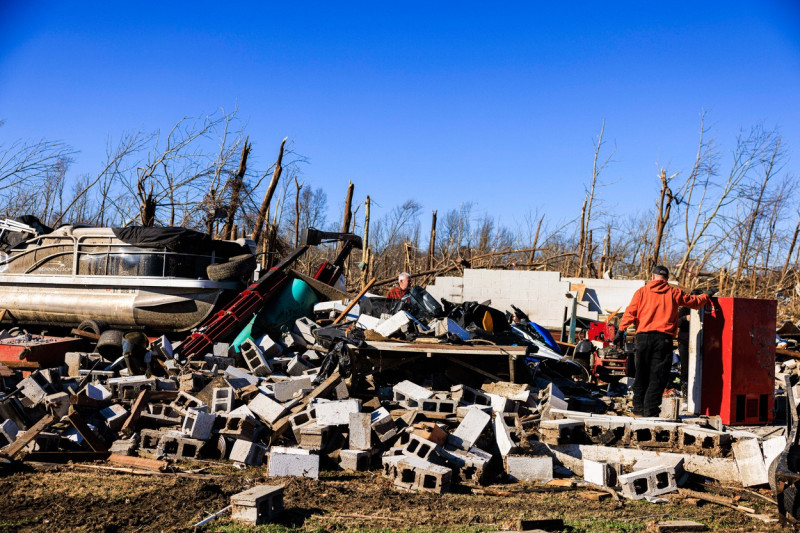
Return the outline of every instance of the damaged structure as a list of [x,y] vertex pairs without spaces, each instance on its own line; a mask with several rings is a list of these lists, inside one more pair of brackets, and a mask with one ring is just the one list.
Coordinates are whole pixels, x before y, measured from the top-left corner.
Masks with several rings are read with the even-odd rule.
[[[799,514],[794,497],[800,478],[794,459],[797,448],[798,358],[789,357],[776,367],[774,345],[759,344],[759,361],[769,363],[763,373],[778,381],[778,396],[743,404],[755,418],[729,419],[727,412],[701,413],[699,398],[693,411],[688,398],[665,397],[660,418],[638,418],[629,414],[630,354],[610,348],[608,334],[596,339],[593,358],[582,362],[570,343],[556,341],[550,333],[513,304],[507,312],[477,301],[452,302],[414,286],[402,300],[390,300],[365,292],[355,297],[335,289],[346,253],[361,245],[358,236],[309,231],[305,245],[288,255],[284,261],[232,295],[184,336],[146,329],[151,336],[121,331],[140,324],[101,319],[79,328],[66,340],[28,334],[21,338],[31,346],[50,346],[48,358],[0,358],[0,455],[12,460],[56,462],[149,459],[161,464],[202,459],[227,460],[242,466],[265,466],[269,476],[319,477],[321,470],[378,470],[396,489],[443,493],[460,484],[472,487],[497,482],[546,482],[558,477],[574,477],[632,499],[657,500],[693,479],[755,487],[772,484],[783,515],[790,520]],[[283,508],[282,487],[260,486],[236,495],[231,504],[234,519],[261,525]],[[309,246],[328,240],[344,241],[339,258],[310,277],[291,269]],[[695,342],[693,349],[696,373],[713,357]],[[776,419],[789,420],[792,430],[766,424]],[[712,404],[711,389],[704,387],[705,406]],[[0,343],[13,347],[16,340],[5,335]],[[760,427],[740,427],[744,421]]]

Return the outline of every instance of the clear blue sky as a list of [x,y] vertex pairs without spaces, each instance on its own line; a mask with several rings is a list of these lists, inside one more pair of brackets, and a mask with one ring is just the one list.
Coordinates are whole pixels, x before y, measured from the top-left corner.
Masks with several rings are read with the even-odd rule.
[[428,210],[444,211],[472,201],[479,212],[499,216],[509,225],[537,207],[554,221],[577,217],[592,163],[593,139],[606,119],[606,140],[618,150],[603,179],[609,186],[602,191],[606,209],[627,213],[654,203],[659,165],[686,172],[694,154],[701,110],[710,111],[715,136],[728,151],[738,130],[757,124],[780,128],[792,157],[786,170],[800,175],[800,7],[797,1],[513,3],[257,2],[248,5],[213,2],[0,2],[0,120],[0,141],[43,137],[62,140],[80,150],[73,173],[98,171],[107,140],[127,130],[167,128],[183,116],[206,114],[238,106],[254,147],[252,157],[264,169],[274,158],[281,139],[287,135],[310,161],[303,170],[306,183],[325,188],[333,211],[338,211],[348,179],[355,183],[357,200],[368,195],[387,208],[413,196]]

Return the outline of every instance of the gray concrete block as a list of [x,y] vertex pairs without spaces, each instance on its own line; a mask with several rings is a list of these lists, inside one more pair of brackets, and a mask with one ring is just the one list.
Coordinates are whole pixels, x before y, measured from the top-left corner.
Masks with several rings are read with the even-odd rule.
[[247,405],[251,412],[264,422],[270,425],[274,424],[278,420],[287,413],[287,409],[282,405],[274,400],[263,394],[257,394]]
[[541,481],[546,481],[553,478],[553,461],[551,457],[545,456],[533,456],[507,455],[504,459],[504,465],[506,473],[512,481],[526,481],[530,482]]
[[249,441],[242,439],[237,439],[231,450],[229,459],[232,461],[241,463],[253,466],[257,466],[262,464],[264,456],[266,452],[266,447],[258,443]]
[[384,457],[383,468],[384,475],[392,480],[395,486],[408,490],[417,490],[437,493],[448,492],[452,478],[452,472],[450,468],[434,464],[417,457],[403,456],[396,460],[388,460]]
[[257,345],[261,349],[262,353],[268,360],[274,358],[278,356],[282,353],[283,349],[281,345],[273,340],[269,335],[265,335],[258,339]]
[[14,442],[18,435],[19,429],[16,423],[12,419],[7,419],[0,424],[0,449]]
[[384,321],[373,330],[384,337],[390,337],[393,335],[401,332],[407,330],[411,322],[409,315],[404,311],[400,311],[387,320]]
[[316,423],[322,426],[338,426],[349,425],[350,413],[359,413],[361,408],[361,401],[357,399],[350,399],[346,400],[326,401],[315,403]]
[[113,431],[117,431],[122,428],[129,415],[129,411],[121,405],[117,404],[112,405],[100,410],[99,414],[103,418],[106,425]]
[[240,346],[242,357],[253,375],[258,376],[266,376],[271,374],[272,370],[269,365],[268,361],[260,347],[251,339],[247,338]]
[[183,421],[181,432],[185,435],[191,438],[202,440],[206,440],[210,438],[212,430],[214,426],[216,415],[204,412],[194,408],[188,408]]
[[364,471],[369,470],[371,457],[371,453],[367,451],[361,450],[344,449],[339,451],[339,465],[343,470],[360,471]]
[[422,401],[434,397],[433,392],[410,381],[405,380],[393,386],[393,392],[394,400],[403,406],[409,409],[418,408]]
[[273,392],[276,400],[282,403],[292,400],[297,395],[302,394],[302,391],[310,391],[314,389],[311,383],[311,378],[307,377],[299,377],[288,380],[277,382],[273,384]]
[[314,321],[306,317],[301,317],[295,321],[294,328],[295,332],[299,334],[303,337],[307,344],[312,345],[316,342],[313,332],[320,327]]
[[233,387],[217,387],[213,389],[213,394],[211,408],[211,413],[228,413],[232,410],[233,406],[234,391]]
[[677,491],[678,487],[676,479],[675,467],[659,466],[637,471],[619,476],[619,481],[623,495],[628,498],[636,500],[659,495],[671,492]]
[[769,483],[766,466],[758,440],[754,438],[744,438],[736,441],[732,446],[734,457],[740,473],[741,481],[744,487],[749,487],[763,485]]
[[53,394],[47,395],[44,400],[45,403],[48,408],[56,417],[60,418],[65,416],[68,414],[70,405],[69,400],[69,396],[65,391]]
[[584,421],[567,419],[559,419],[557,420],[544,420],[540,422],[539,427],[542,442],[553,445],[576,443],[582,443],[586,438]]
[[181,391],[173,402],[170,403],[170,407],[180,415],[185,416],[188,409],[192,408],[207,411],[208,408],[204,402],[198,398],[183,391]]
[[238,390],[250,385],[257,385],[259,381],[257,377],[235,366],[230,366],[225,369],[224,374],[226,380],[230,386],[237,390]]
[[470,410],[453,433],[449,437],[448,442],[456,448],[467,449],[473,446],[491,420],[491,416],[479,409],[474,408]]
[[583,474],[584,480],[595,485],[614,488],[617,485],[620,469],[619,465],[613,465],[606,462],[583,459]]
[[462,403],[460,404],[468,405],[491,406],[491,398],[487,394],[483,392],[464,385],[456,385],[451,390],[452,398]]
[[380,442],[386,442],[396,435],[398,430],[397,426],[392,416],[385,408],[382,407],[370,413],[372,430],[375,432]]
[[277,485],[258,485],[240,493],[231,496],[231,521],[252,525],[261,525],[271,522],[284,511],[284,487]]
[[371,414],[358,412],[356,413],[350,413],[348,421],[349,447],[352,450],[369,450],[373,448],[372,439]]
[[515,450],[516,446],[513,440],[509,429],[503,417],[496,415],[493,420],[493,427],[497,444],[500,452],[503,457],[507,456]]
[[272,447],[269,456],[269,463],[268,472],[270,477],[288,476],[301,477],[307,477],[317,479],[319,476],[319,455],[313,454],[310,451],[299,448]]

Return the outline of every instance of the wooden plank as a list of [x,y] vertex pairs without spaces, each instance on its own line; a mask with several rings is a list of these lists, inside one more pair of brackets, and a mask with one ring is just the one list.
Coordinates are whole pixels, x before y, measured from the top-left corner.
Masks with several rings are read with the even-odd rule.
[[63,451],[57,452],[32,452],[27,454],[24,458],[24,462],[32,462],[51,463],[64,464],[70,462],[74,463],[83,462],[89,462],[101,460],[105,460],[109,456],[109,452],[101,452],[71,451],[67,452]]
[[55,420],[55,416],[48,414],[37,422],[36,424],[22,434],[18,436],[14,443],[8,446],[3,453],[8,457],[13,459],[27,444],[34,440],[37,435],[51,425]]
[[76,329],[72,329],[70,333],[75,336],[95,341],[99,340],[100,335],[93,333],[93,332]]
[[515,356],[525,355],[526,351],[526,346],[502,346],[488,345],[472,346],[425,343],[409,343],[382,341],[372,341],[365,344],[367,349],[371,349],[389,352],[424,353],[430,353],[434,355],[491,355],[500,356],[517,355]]
[[26,361],[3,361],[2,364],[9,368],[13,370],[28,370],[30,371],[37,370],[41,367],[38,362]]
[[137,398],[132,406],[130,414],[121,429],[120,434],[127,437],[131,435],[134,431],[138,420],[144,408],[146,407],[150,400],[150,391],[146,389],[140,392]]
[[161,461],[147,458],[128,456],[116,454],[111,454],[107,460],[112,463],[122,465],[156,471],[163,471],[169,464],[165,461]]
[[302,399],[302,401],[291,410],[290,414],[283,417],[277,421],[272,426],[271,445],[290,427],[289,417],[305,409],[308,404],[314,399],[321,396],[336,387],[341,380],[341,376],[337,370],[333,374],[320,384],[310,393]]
[[0,378],[7,377],[12,377],[14,374],[14,370],[9,367],[1,363],[0,364]]
[[75,410],[66,417],[91,448],[96,452],[107,452],[108,448],[92,430],[88,426],[80,413]]

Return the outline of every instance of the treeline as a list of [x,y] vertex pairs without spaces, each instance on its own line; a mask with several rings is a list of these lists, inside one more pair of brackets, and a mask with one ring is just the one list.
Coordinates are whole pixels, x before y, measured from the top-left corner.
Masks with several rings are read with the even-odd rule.
[[[555,270],[569,276],[628,278],[645,278],[655,264],[666,264],[684,288],[716,288],[720,294],[778,299],[780,316],[795,319],[800,315],[798,267],[800,212],[797,208],[797,178],[784,172],[789,154],[778,131],[757,127],[744,130],[727,144],[713,138],[703,114],[691,169],[664,169],[652,177],[654,198],[638,200],[641,210],[633,215],[611,212],[602,195],[614,151],[606,145],[604,123],[586,160],[594,162],[574,219],[556,221],[533,211],[509,228],[490,215],[478,216],[472,203],[432,216],[430,227],[422,227],[423,208],[414,198],[384,210],[382,216],[372,217],[370,193],[351,184],[332,205],[324,191],[303,179],[303,159],[285,138],[271,154],[251,154],[252,146],[234,111],[198,119],[184,118],[168,131],[126,133],[107,146],[106,157],[96,173],[74,176],[69,172],[76,153],[67,143],[46,140],[0,145],[0,218],[34,214],[46,224],[140,225],[175,225],[206,231],[220,238],[250,238],[256,241],[264,264],[269,266],[298,244],[305,228],[356,232],[364,237],[365,251],[352,253],[347,268],[348,288],[358,289],[374,276],[377,288],[392,283],[398,271],[410,271],[423,286],[437,275],[460,275],[464,268]],[[322,259],[334,257],[336,246],[316,248],[300,266],[310,273]]]

